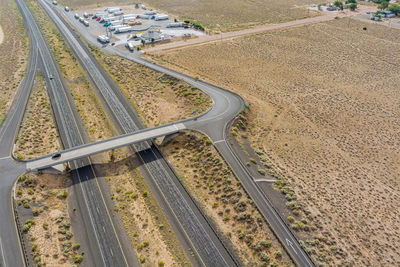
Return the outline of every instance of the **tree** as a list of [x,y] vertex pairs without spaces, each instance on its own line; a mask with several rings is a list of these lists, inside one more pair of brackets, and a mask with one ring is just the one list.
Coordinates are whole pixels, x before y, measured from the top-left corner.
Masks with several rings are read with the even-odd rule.
[[348,5],[348,6],[351,11],[355,11],[353,10],[357,9],[357,4],[356,3],[352,3]]
[[381,1],[380,5],[378,5],[378,9],[384,10],[384,9],[388,8],[389,3],[387,2],[389,1]]
[[400,6],[397,4],[393,4],[387,9],[390,11],[391,11],[397,15],[400,14]]
[[336,0],[333,4],[334,6],[341,10],[343,10],[343,2],[338,0]]
[[145,44],[145,40],[143,39],[142,38],[141,42],[144,47]]
[[356,3],[356,0],[346,0],[346,4]]
[[154,43],[155,39],[153,38],[151,38],[151,42]]
[[137,9],[139,8],[139,4],[137,2],[135,5],[136,10]]

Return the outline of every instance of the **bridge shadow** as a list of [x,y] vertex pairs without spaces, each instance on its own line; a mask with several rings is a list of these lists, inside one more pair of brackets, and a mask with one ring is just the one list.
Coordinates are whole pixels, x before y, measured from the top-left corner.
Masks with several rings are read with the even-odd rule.
[[[122,169],[126,166],[129,170],[133,170],[138,168],[146,164],[151,162],[162,158],[162,156],[158,149],[152,144],[152,147],[135,153],[125,158],[116,161],[111,158],[109,162],[105,163],[99,163],[85,164],[85,166],[75,169],[71,170],[73,184],[74,184],[92,179],[95,177],[112,177],[120,174],[118,170]],[[76,179],[78,173],[81,179]]]

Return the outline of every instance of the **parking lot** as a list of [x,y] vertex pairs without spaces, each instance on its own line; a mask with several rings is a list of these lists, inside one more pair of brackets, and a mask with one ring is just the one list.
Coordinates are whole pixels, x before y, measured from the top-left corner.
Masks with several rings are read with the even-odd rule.
[[[146,17],[145,13],[150,11],[141,7],[137,8],[133,5],[129,6],[118,6],[123,13],[118,16],[113,16],[113,14],[105,11],[108,7],[101,7],[88,10],[88,9],[71,10],[67,12],[63,7],[59,7],[67,17],[74,24],[81,18],[82,26],[87,22],[88,26],[86,28],[88,32],[92,37],[97,38],[100,36],[105,36],[109,39],[107,42],[119,48],[128,49],[127,42],[131,49],[143,45],[143,43],[155,45],[159,43],[171,42],[184,39],[194,38],[205,34],[203,31],[197,30],[182,22],[180,22],[172,17],[168,16],[168,19],[157,20],[157,15],[164,16],[158,13]],[[128,32],[119,33],[111,27],[106,27],[104,22],[100,23],[95,13],[106,13],[99,16],[105,18],[110,17],[114,17],[122,22],[120,27],[126,26],[131,28]],[[136,18],[125,20],[122,16],[132,15]],[[178,21],[180,27],[169,27]],[[128,23],[139,23],[136,25],[122,25]]]

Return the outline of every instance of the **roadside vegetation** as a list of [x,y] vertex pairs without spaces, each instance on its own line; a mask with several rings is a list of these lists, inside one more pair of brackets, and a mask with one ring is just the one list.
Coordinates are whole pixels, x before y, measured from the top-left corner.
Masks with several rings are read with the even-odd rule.
[[14,155],[19,159],[23,159],[25,160],[34,158],[60,150],[60,144],[58,138],[58,134],[52,112],[49,99],[42,75],[37,75],[35,78],[35,82],[33,91],[28,102],[28,104],[20,129],[15,148]]
[[167,75],[159,73],[141,65],[118,56],[107,54],[92,46],[90,47],[97,60],[110,75],[136,110],[147,127],[151,127],[161,125],[166,123],[184,119],[195,116],[204,112],[211,108],[212,102],[209,96],[204,93],[200,90],[184,82]]
[[203,211],[212,221],[229,245],[236,253],[244,266],[291,266],[292,262],[285,252],[251,199],[246,193],[240,183],[236,178],[229,167],[223,160],[207,137],[201,134],[193,132],[186,132],[173,139],[166,145],[162,147],[162,152],[177,172],[184,184]]
[[16,197],[18,213],[24,240],[29,258],[35,266],[68,266],[81,263],[83,259],[84,252],[80,250],[80,245],[75,241],[71,223],[68,213],[68,188],[70,185],[70,180],[68,176],[64,175],[42,174],[31,174],[21,176],[18,180],[16,188]]
[[16,4],[13,0],[0,0],[0,26],[4,35],[2,43],[0,43],[0,60],[3,64],[0,65],[0,126],[4,119],[14,97],[16,91],[25,74],[29,47],[29,42],[22,21],[22,17]]
[[[101,163],[96,165],[104,175],[105,181],[109,186],[111,197],[114,203],[113,214],[121,219],[133,247],[140,261],[144,266],[162,264],[169,266],[187,265],[189,262],[182,248],[174,235],[170,225],[144,181],[138,168],[139,164],[133,164],[132,160],[136,162],[129,147],[91,157],[97,162]],[[33,11],[53,51],[69,87],[79,114],[88,134],[90,141],[95,141],[112,137],[116,132],[100,101],[80,65],[56,28],[36,1],[30,0],[28,4]],[[99,177],[101,183],[103,177]]]
[[[244,134],[255,152],[260,151],[260,159],[254,158],[262,169],[272,169],[276,174],[278,181],[275,188],[282,192],[292,213],[286,216],[286,221],[294,229],[317,263],[340,265],[396,265],[400,260],[400,246],[395,237],[400,235],[397,220],[400,195],[398,179],[399,154],[398,131],[400,125],[398,120],[399,78],[397,67],[399,63],[400,30],[347,18],[327,22],[273,31],[218,43],[152,54],[155,60],[188,74],[197,73],[200,78],[232,90],[243,96],[249,104],[246,120],[246,129],[233,129],[230,134],[240,136]],[[313,225],[318,229],[306,228],[307,224]]]

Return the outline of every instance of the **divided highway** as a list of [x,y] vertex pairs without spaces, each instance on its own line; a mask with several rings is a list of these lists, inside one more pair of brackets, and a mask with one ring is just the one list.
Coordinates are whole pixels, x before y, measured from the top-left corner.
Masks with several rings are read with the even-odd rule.
[[[129,244],[123,248],[112,221],[102,194],[95,178],[95,173],[91,167],[89,158],[82,158],[70,163],[72,171],[72,179],[74,183],[74,194],[76,198],[80,200],[78,212],[82,218],[82,222],[85,226],[85,231],[81,231],[86,236],[77,236],[78,240],[83,240],[87,251],[86,255],[93,265],[98,266],[128,266],[127,258],[130,257],[130,262],[134,265],[138,265],[137,260]],[[47,86],[57,126],[64,148],[71,148],[89,142],[75,107],[68,88],[65,84],[57,63],[30,11],[23,0],[16,0],[25,21],[35,39],[34,46],[37,46],[41,59],[41,68],[46,77],[45,81]]]
[[[156,185],[162,197],[167,203],[175,218],[179,224],[184,234],[191,244],[202,265],[211,266],[234,266],[238,264],[221,241],[216,233],[199,208],[182,185],[176,175],[156,147],[150,142],[143,142],[138,144],[134,145],[134,149],[138,154],[144,164],[143,167],[145,172],[151,176],[152,180]],[[132,133],[144,128],[138,116],[130,104],[109,76],[98,64],[82,41],[78,39],[75,34],[49,3],[41,0],[38,1],[56,25],[78,59],[83,68],[86,70],[99,97],[102,101],[105,109],[112,119],[117,129],[121,134]]]

